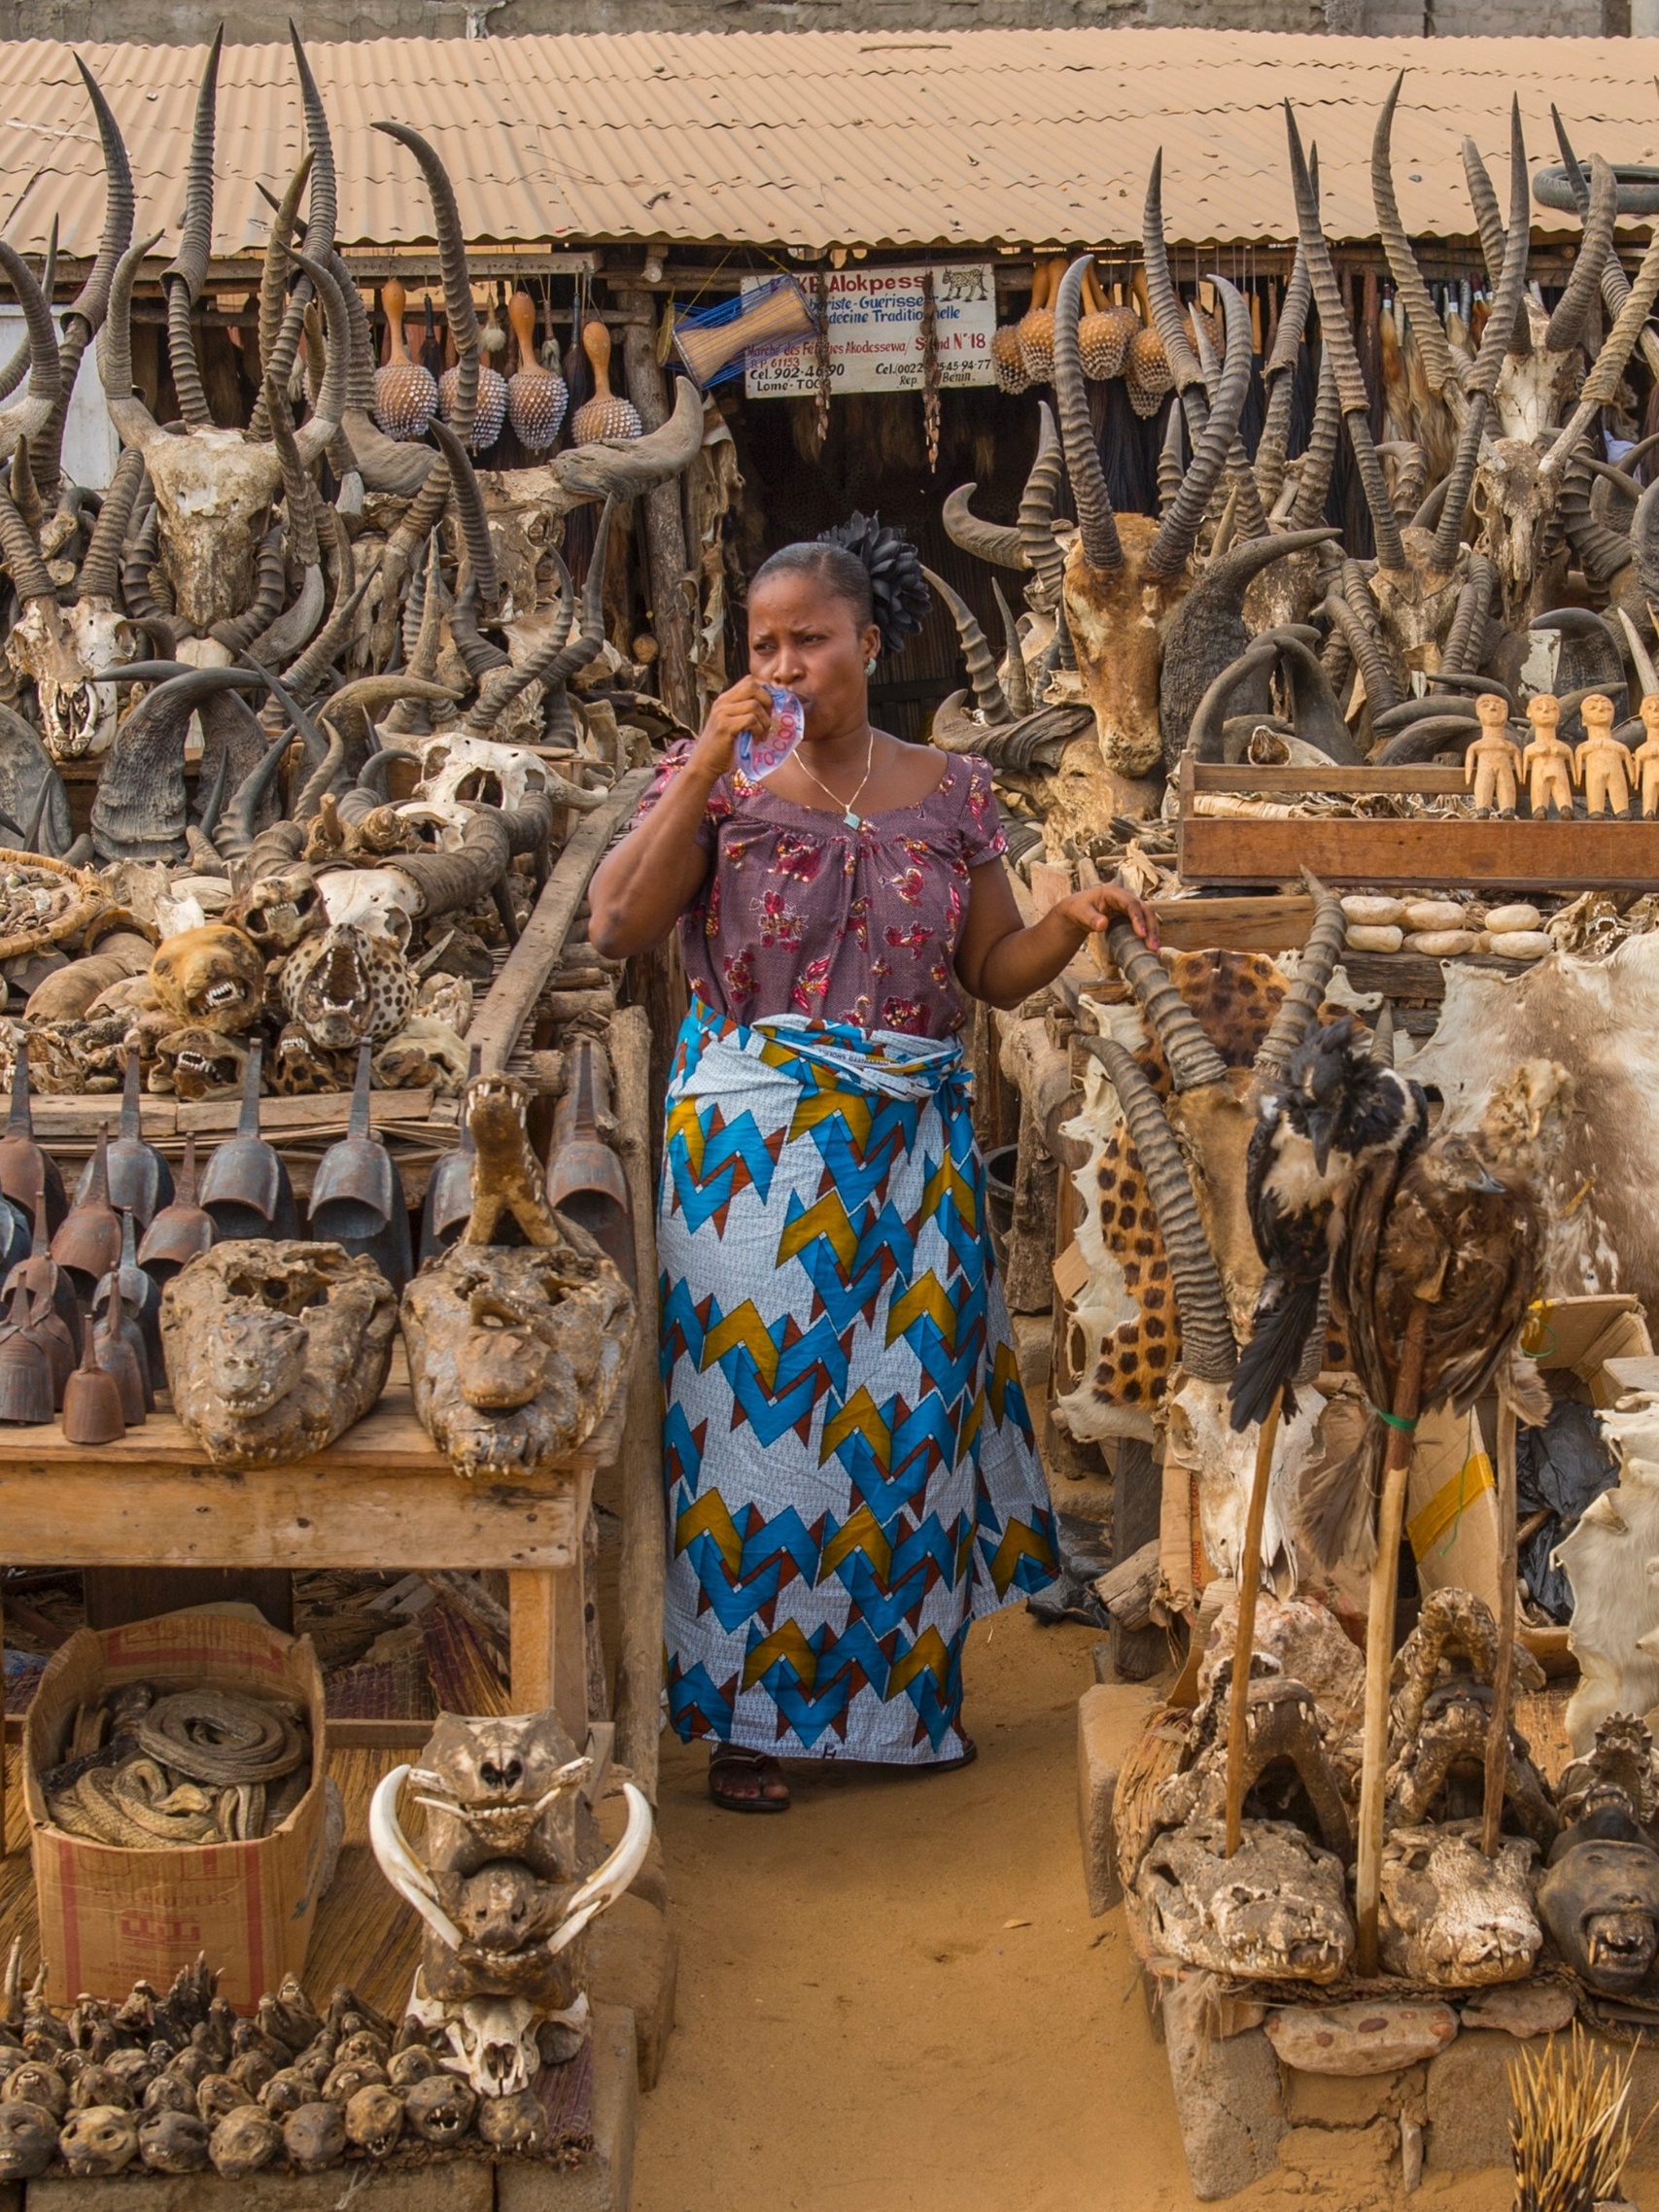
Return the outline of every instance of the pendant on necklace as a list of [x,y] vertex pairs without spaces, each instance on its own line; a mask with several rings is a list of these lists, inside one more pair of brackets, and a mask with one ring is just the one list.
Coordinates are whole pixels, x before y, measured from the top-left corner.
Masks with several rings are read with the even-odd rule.
[[844,823],[850,829],[856,831],[861,828],[861,817],[849,808],[844,814]]

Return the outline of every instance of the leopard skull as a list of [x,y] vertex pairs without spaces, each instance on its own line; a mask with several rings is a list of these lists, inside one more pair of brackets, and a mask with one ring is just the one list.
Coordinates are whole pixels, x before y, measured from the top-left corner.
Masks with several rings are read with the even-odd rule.
[[373,936],[356,923],[335,923],[320,935],[305,940],[289,957],[280,977],[285,1014],[323,1052],[353,1051],[363,1043],[388,1039],[403,1027],[414,1006],[418,984],[400,950],[390,937]]

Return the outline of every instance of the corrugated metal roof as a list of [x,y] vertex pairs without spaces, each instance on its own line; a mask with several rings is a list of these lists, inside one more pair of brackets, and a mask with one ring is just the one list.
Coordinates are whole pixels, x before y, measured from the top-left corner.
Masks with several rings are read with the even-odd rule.
[[[1533,165],[1556,159],[1548,107],[1559,102],[1582,155],[1659,162],[1659,40],[1320,38],[1202,30],[1081,30],[936,33],[703,33],[377,40],[307,49],[330,117],[340,176],[340,241],[393,247],[431,237],[415,162],[371,123],[397,118],[428,133],[450,168],[469,239],[510,245],[610,240],[889,248],[1133,242],[1152,154],[1164,148],[1166,226],[1172,240],[1285,240],[1294,234],[1281,103],[1289,96],[1320,156],[1331,235],[1374,237],[1367,160],[1374,117],[1397,69],[1409,71],[1395,132],[1396,173],[1406,227],[1419,237],[1471,234],[1459,148],[1470,133],[1504,186],[1509,93],[1519,93]],[[55,213],[66,253],[90,253],[102,216],[97,140],[68,45],[36,40],[0,46],[0,226],[23,250],[40,251]],[[291,52],[277,44],[225,48],[220,73],[216,254],[260,250],[268,213],[256,185],[280,190],[304,143]],[[145,225],[177,225],[200,48],[86,45],[80,50],[105,89],[127,136]]]

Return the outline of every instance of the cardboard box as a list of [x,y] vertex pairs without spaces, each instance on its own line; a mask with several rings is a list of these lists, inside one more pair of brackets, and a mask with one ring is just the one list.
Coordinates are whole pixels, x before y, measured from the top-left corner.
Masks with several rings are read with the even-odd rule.
[[[324,1687],[312,1645],[232,1613],[180,1612],[105,1631],[79,1630],[50,1660],[29,1710],[25,1742],[24,1780],[41,1946],[51,2001],[66,2006],[82,1993],[120,2000],[141,1977],[163,1990],[178,1971],[204,1953],[224,1996],[239,2011],[249,2011],[290,1972],[302,1974],[324,1868]],[[297,1807],[272,1835],[248,1843],[204,1847],[114,1848],[67,1834],[50,1824],[40,1776],[60,1761],[77,1708],[112,1687],[140,1680],[174,1686],[212,1686],[290,1699],[309,1714],[313,1754],[309,1786]]]

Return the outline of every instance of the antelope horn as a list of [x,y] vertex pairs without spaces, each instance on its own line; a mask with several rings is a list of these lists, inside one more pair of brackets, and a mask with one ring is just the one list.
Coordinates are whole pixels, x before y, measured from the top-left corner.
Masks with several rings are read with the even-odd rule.
[[1072,262],[1060,284],[1054,310],[1053,379],[1063,450],[1078,517],[1083,559],[1090,570],[1098,574],[1117,570],[1123,566],[1123,556],[1090,418],[1079,353],[1078,327],[1084,279],[1092,262],[1087,254]]
[[49,305],[29,266],[7,241],[0,239],[0,266],[17,297],[27,328],[30,366],[26,397],[0,417],[0,455],[14,452],[19,439],[35,440],[50,422],[59,399],[61,381],[58,343]]
[[160,231],[132,243],[121,256],[113,280],[107,317],[98,335],[98,365],[109,414],[122,443],[144,453],[163,434],[145,403],[133,392],[130,321],[131,293],[138,267],[159,240]]
[[550,466],[553,477],[563,490],[597,501],[633,499],[685,470],[703,448],[705,405],[696,389],[686,378],[677,378],[674,411],[660,427],[634,440],[606,441],[568,448],[555,456]]
[[1161,521],[1154,543],[1145,560],[1146,574],[1173,578],[1185,570],[1211,498],[1231,451],[1249,388],[1252,366],[1252,338],[1248,307],[1239,293],[1219,274],[1212,279],[1224,302],[1227,331],[1226,355],[1208,423],[1171,508]]
[[1312,291],[1306,257],[1298,239],[1274,338],[1263,372],[1268,391],[1265,415],[1255,466],[1259,494],[1262,503],[1270,509],[1284,483],[1294,394],[1294,371],[1297,361]]
[[144,475],[144,461],[141,453],[131,448],[123,449],[90,536],[79,576],[79,592],[85,599],[116,602],[120,595],[120,572],[121,548]]
[[998,581],[992,578],[992,587],[1003,628],[1008,673],[1003,682],[1004,694],[1016,719],[1028,715],[1032,709],[1030,688],[1018,625]]
[[1258,638],[1212,680],[1192,716],[1184,750],[1197,762],[1219,763],[1225,759],[1224,741],[1225,709],[1233,692],[1251,677],[1272,669],[1278,658],[1277,643],[1269,638]]
[[322,261],[295,248],[292,257],[310,279],[323,306],[327,328],[326,362],[315,409],[294,434],[300,464],[307,470],[320,459],[338,432],[345,405],[347,369],[350,351],[350,334],[344,299],[331,274]]
[[[26,326],[24,336],[0,374],[0,400],[10,397],[33,366],[33,331]],[[41,294],[50,306],[54,288],[58,242],[58,222],[55,214],[52,222],[40,284]]]
[[1391,1067],[1395,1065],[1395,1021],[1392,1001],[1384,997],[1372,1027],[1371,1057],[1374,1063]]
[[1618,185],[1615,171],[1600,155],[1592,154],[1589,206],[1583,217],[1582,238],[1566,288],[1551,316],[1544,337],[1545,351],[1564,352],[1580,343],[1591,305],[1600,291],[1602,267],[1612,249],[1617,211]]
[[1441,677],[1474,672],[1480,652],[1496,571],[1489,556],[1475,552],[1470,559],[1469,576],[1461,591],[1442,656]]
[[1286,521],[1292,530],[1315,527],[1325,511],[1340,437],[1341,413],[1333,364],[1328,347],[1321,361],[1314,414],[1308,443],[1303,453],[1295,496]]
[[1039,401],[1039,447],[1020,499],[1018,527],[1030,568],[1038,579],[1048,605],[1059,612],[1064,560],[1054,535],[1053,510],[1063,467],[1063,457],[1053,414],[1046,401]]
[[467,263],[464,232],[451,181],[438,155],[427,139],[404,123],[380,120],[372,127],[395,139],[415,156],[423,171],[432,205],[450,334],[460,356],[476,355],[479,344],[479,330]]
[[128,155],[114,114],[86,64],[78,55],[75,60],[93,109],[99,134],[106,180],[105,221],[96,255],[81,291],[65,312],[65,325],[72,319],[81,324],[83,334],[74,354],[77,366],[84,345],[98,334],[107,315],[116,269],[132,239],[136,203]]
[[[268,381],[285,391],[294,361],[303,321],[304,294],[309,296],[309,283],[296,288],[292,302],[289,295],[290,245],[297,225],[297,209],[314,162],[309,149],[301,156],[280,202],[275,203],[262,264],[258,312],[258,343],[262,384]],[[262,389],[249,426],[256,437],[268,432],[269,409]]]
[[1400,218],[1392,174],[1390,142],[1394,118],[1405,72],[1401,69],[1383,104],[1374,131],[1371,155],[1371,183],[1379,235],[1400,302],[1411,324],[1431,393],[1437,396],[1449,388],[1455,393],[1460,389],[1453,353],[1414,257]]
[[500,598],[500,581],[495,551],[477,479],[461,439],[440,419],[434,419],[429,428],[448,466],[450,489],[478,594],[487,614],[493,614]]
[[421,490],[437,458],[433,449],[423,443],[402,443],[389,439],[371,418],[375,368],[370,329],[358,288],[336,250],[328,263],[345,301],[350,337],[347,394],[342,429],[366,488],[409,499]]
[[1017,526],[994,525],[972,514],[968,503],[977,487],[972,481],[950,493],[943,503],[942,520],[947,535],[959,548],[994,566],[1024,570],[1030,566]]
[[1530,185],[1518,100],[1511,106],[1511,196],[1509,227],[1504,246],[1503,274],[1467,387],[1470,403],[1454,458],[1429,564],[1440,573],[1449,572],[1457,557],[1464,515],[1477,464],[1487,414],[1519,314],[1530,245]]
[[1321,223],[1317,193],[1311,180],[1293,111],[1287,99],[1285,107],[1293,181],[1300,237],[1308,255],[1314,297],[1318,305],[1322,339],[1332,363],[1342,412],[1346,422],[1357,469],[1371,517],[1378,559],[1383,568],[1398,570],[1405,566],[1402,540],[1369,428],[1369,397],[1360,366],[1340,287]]
[[1659,231],[1657,227],[1627,295],[1587,374],[1573,417],[1558,434],[1539,465],[1539,477],[1547,480],[1565,465],[1599,409],[1614,400],[1626,366],[1659,291]]
[[1184,467],[1182,457],[1184,415],[1180,406],[1172,406],[1168,410],[1156,471],[1157,493],[1160,516],[1168,512],[1179,493]]
[[1636,568],[1638,584],[1645,601],[1659,603],[1659,477],[1644,489],[1633,513],[1630,528],[1630,540]]
[[1339,534],[1324,526],[1315,531],[1287,533],[1246,541],[1208,561],[1173,616],[1166,636],[1159,688],[1159,716],[1167,760],[1172,760],[1190,742],[1192,718],[1198,712],[1210,677],[1218,672],[1218,654],[1230,657],[1248,643],[1242,618],[1243,600],[1251,580],[1279,559],[1330,541]]
[[1155,326],[1162,342],[1177,392],[1184,396],[1191,387],[1204,385],[1201,365],[1187,333],[1185,321],[1169,269],[1161,201],[1161,147],[1153,158],[1143,212],[1143,262],[1149,301]]
[[1156,1091],[1130,1052],[1112,1039],[1089,1035],[1076,1040],[1103,1065],[1116,1089],[1146,1181],[1164,1245],[1174,1285],[1184,1368],[1197,1379],[1213,1382],[1229,1380],[1237,1365],[1237,1347],[1220,1271],[1202,1226],[1186,1162]]
[[1481,156],[1472,138],[1466,135],[1462,142],[1462,158],[1468,190],[1475,217],[1489,281],[1495,290],[1502,281],[1505,259],[1506,244],[1503,225],[1495,190]]
[[466,909],[487,896],[504,875],[512,857],[513,842],[507,816],[495,808],[478,808],[467,817],[458,848],[397,854],[386,863],[412,884],[421,900],[420,913],[425,918]]
[[0,561],[9,572],[19,602],[46,601],[55,615],[55,589],[38,542],[4,484],[0,486]]
[[178,253],[162,273],[171,370],[183,419],[190,428],[210,427],[212,420],[205,397],[191,325],[192,309],[202,291],[211,253],[214,190],[213,170],[216,127],[217,78],[224,37],[222,25],[210,47],[198,89],[187,173],[186,203]]
[[312,183],[303,251],[314,259],[326,261],[334,249],[337,218],[337,182],[328,117],[294,22],[290,18],[289,29],[300,88],[308,150],[313,158]]
[[987,725],[1009,726],[1015,717],[998,676],[996,664],[973,610],[944,578],[924,566],[922,572],[931,589],[948,605],[955,621],[963,656],[978,706]]
[[1160,960],[1142,942],[1126,922],[1119,921],[1107,933],[1108,948],[1115,963],[1130,986],[1164,1054],[1177,1092],[1225,1082],[1226,1064],[1170,979]]
[[1316,903],[1315,916],[1294,981],[1256,1056],[1254,1067],[1259,1078],[1279,1077],[1315,1019],[1343,948],[1345,925],[1340,900],[1304,868],[1301,881]]

